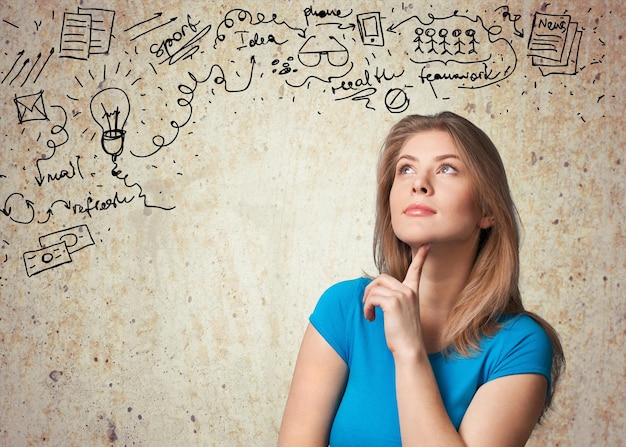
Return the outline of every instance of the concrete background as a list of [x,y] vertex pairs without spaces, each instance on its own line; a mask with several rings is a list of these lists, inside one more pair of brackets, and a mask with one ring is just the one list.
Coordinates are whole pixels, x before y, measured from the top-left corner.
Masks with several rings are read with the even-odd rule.
[[[626,9],[620,1],[552,2],[495,1],[445,2],[223,2],[93,2],[0,0],[0,133],[0,446],[274,446],[300,338],[319,294],[333,282],[374,272],[371,253],[377,152],[390,125],[406,113],[431,113],[446,109],[465,115],[489,133],[501,151],[524,226],[522,261],[524,303],[553,323],[562,338],[569,364],[551,414],[533,436],[530,446],[622,446],[626,440],[625,418],[624,181],[624,26]],[[106,104],[110,125],[126,131],[124,140],[101,143]],[[543,48],[542,34],[550,34],[555,47]]]

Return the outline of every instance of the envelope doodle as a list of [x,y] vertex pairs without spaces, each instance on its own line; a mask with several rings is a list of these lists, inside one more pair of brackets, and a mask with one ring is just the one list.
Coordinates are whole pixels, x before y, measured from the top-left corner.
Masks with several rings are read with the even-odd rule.
[[34,94],[16,97],[14,99],[17,108],[18,120],[20,124],[30,121],[44,120],[48,120],[43,99],[43,90]]

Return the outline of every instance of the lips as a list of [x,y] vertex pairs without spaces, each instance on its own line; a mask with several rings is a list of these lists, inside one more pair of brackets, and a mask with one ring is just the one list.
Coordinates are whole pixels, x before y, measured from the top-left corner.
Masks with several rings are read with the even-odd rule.
[[425,205],[421,204],[411,204],[405,209],[404,214],[408,216],[430,216],[436,214],[436,211],[429,207]]

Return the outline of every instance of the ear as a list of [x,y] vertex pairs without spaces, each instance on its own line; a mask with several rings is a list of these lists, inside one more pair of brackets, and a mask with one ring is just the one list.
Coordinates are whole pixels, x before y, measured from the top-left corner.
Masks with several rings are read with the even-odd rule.
[[487,229],[492,227],[495,223],[495,218],[492,216],[482,216],[479,222],[479,227],[482,229]]

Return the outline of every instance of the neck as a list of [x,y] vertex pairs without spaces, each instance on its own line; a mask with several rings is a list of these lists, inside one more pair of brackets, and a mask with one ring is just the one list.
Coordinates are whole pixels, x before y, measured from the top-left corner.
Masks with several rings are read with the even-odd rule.
[[419,289],[420,316],[424,339],[428,352],[436,352],[442,349],[442,335],[446,326],[448,316],[455,305],[461,292],[466,285],[475,258],[476,248],[432,244],[422,270]]

